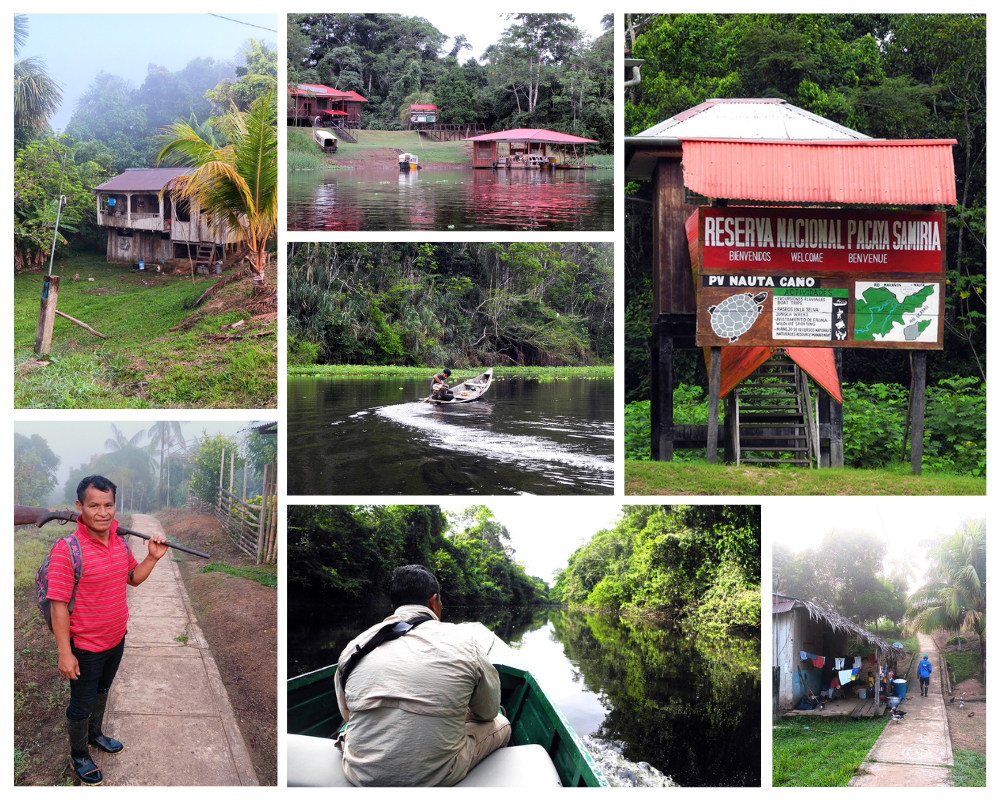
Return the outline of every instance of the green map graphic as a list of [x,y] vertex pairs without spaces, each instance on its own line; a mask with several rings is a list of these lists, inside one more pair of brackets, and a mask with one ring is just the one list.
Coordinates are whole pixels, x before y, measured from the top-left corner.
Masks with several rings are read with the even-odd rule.
[[901,340],[913,340],[926,329],[932,320],[928,318],[916,320],[916,328],[909,337],[904,335],[904,329],[915,324],[913,320],[907,321],[904,316],[919,311],[935,293],[937,284],[916,285],[916,290],[900,299],[888,288],[876,286],[866,289],[856,301],[855,308],[855,328],[854,339],[859,340],[874,340],[878,337],[884,339]]

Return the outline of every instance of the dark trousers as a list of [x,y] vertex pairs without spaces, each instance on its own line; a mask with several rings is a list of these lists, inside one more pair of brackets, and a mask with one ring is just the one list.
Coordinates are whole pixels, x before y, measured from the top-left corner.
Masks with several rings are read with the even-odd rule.
[[929,689],[929,677],[919,677],[919,681],[922,692]]
[[68,720],[84,720],[89,718],[93,711],[98,693],[106,693],[110,690],[124,652],[124,636],[119,644],[105,651],[95,652],[81,650],[73,646],[72,652],[79,662],[80,675],[76,680],[70,681],[71,697],[66,716]]

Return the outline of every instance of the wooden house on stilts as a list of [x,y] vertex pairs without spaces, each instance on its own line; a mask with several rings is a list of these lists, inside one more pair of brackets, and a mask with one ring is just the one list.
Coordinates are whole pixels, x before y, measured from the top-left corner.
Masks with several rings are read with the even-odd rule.
[[139,168],[129,170],[94,188],[97,204],[97,224],[107,228],[107,260],[111,262],[134,263],[139,261],[156,262],[176,258],[189,258],[207,263],[221,258],[240,244],[243,235],[238,231],[231,231],[222,223],[213,219],[195,205],[180,199],[169,186],[174,179],[190,172],[185,168]]

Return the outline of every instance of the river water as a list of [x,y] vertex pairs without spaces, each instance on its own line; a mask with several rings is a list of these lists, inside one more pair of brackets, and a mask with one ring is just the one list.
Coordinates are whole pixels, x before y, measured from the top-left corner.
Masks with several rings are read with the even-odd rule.
[[403,174],[393,169],[351,169],[289,172],[288,181],[287,223],[289,231],[497,230],[566,231],[611,231],[614,226],[614,171],[609,169],[585,170],[489,170],[466,168],[426,169]]
[[[760,786],[760,640],[602,614],[555,609],[445,608],[444,622],[480,621],[511,646],[603,765],[617,761],[621,766],[611,783],[635,786],[633,775],[646,762],[679,786]],[[372,611],[347,624],[319,627],[301,619],[289,619],[288,670],[289,677],[335,662],[346,643],[364,628],[379,621],[385,614]]]
[[330,378],[309,376],[288,378],[288,486],[289,495],[410,495],[613,494],[614,485],[614,380],[573,378],[547,381],[520,378],[496,379],[482,401],[443,407],[418,401],[428,394],[428,380],[420,378]]

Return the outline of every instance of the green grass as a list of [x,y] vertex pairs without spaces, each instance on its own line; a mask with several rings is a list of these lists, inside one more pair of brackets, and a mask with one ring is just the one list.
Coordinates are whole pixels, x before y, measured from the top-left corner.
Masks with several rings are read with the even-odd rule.
[[57,539],[73,531],[69,528],[65,531],[58,529],[53,533],[54,525],[50,525],[49,530],[42,532],[32,527],[15,530],[14,541],[14,592],[25,589],[34,585],[36,573],[40,564],[49,553]]
[[793,468],[773,468],[716,464],[712,466],[706,462],[663,462],[625,461],[625,494],[630,495],[759,495],[763,496],[802,495],[922,495],[929,496],[986,495],[986,479],[937,473],[913,476],[905,464],[893,469],[859,470],[849,468],[812,470]]
[[964,650],[961,652],[944,652],[949,669],[953,676],[955,684],[960,683],[965,680],[974,676],[980,672],[980,657],[978,652],[973,650]]
[[[21,367],[32,358],[43,274],[30,272],[14,275],[15,408],[249,408],[272,407],[276,404],[276,334],[223,342],[215,340],[221,325],[252,317],[247,311],[230,311],[214,314],[185,308],[216,280],[214,276],[198,278],[193,284],[189,276],[132,271],[127,265],[109,264],[94,254],[76,254],[59,259],[53,272],[62,276],[58,301],[59,310],[85,322],[108,337],[100,340],[60,316],[55,320],[49,366]],[[250,298],[250,281],[237,281],[218,292],[238,306]],[[273,323],[251,323],[240,330],[248,334],[276,328]],[[170,331],[185,321],[194,323],[185,331]]]
[[845,786],[855,774],[884,727],[888,718],[852,719],[848,717],[798,717],[779,721],[772,728],[772,781],[774,786],[818,787],[823,786]]
[[250,565],[244,566],[234,565],[217,562],[211,562],[201,569],[202,573],[221,572],[249,580],[255,581],[266,587],[277,588],[277,565]]
[[[395,377],[427,377],[439,368],[435,366],[423,367],[344,365],[297,365],[287,367],[288,375],[312,375],[342,378],[369,378],[374,376]],[[519,377],[533,378],[541,381],[554,380],[562,378],[614,378],[614,366],[569,367],[494,367],[494,380],[500,380],[504,378]],[[457,368],[452,369],[452,381],[470,378],[482,371],[482,367]]]
[[986,787],[986,755],[975,751],[956,749],[953,750],[954,764],[952,771],[953,784],[957,787]]
[[[373,159],[378,155],[374,151],[389,149],[418,154],[421,166],[440,165],[472,166],[472,143],[462,141],[436,142],[421,136],[415,131],[388,131],[368,130],[352,131],[358,140],[357,144],[341,141],[335,154],[323,154],[312,140],[310,129],[287,128],[287,169],[294,170],[334,168],[345,165],[357,166],[360,162]],[[614,154],[592,155],[588,153],[587,162],[601,168],[614,168]],[[383,164],[395,168],[395,163]]]

